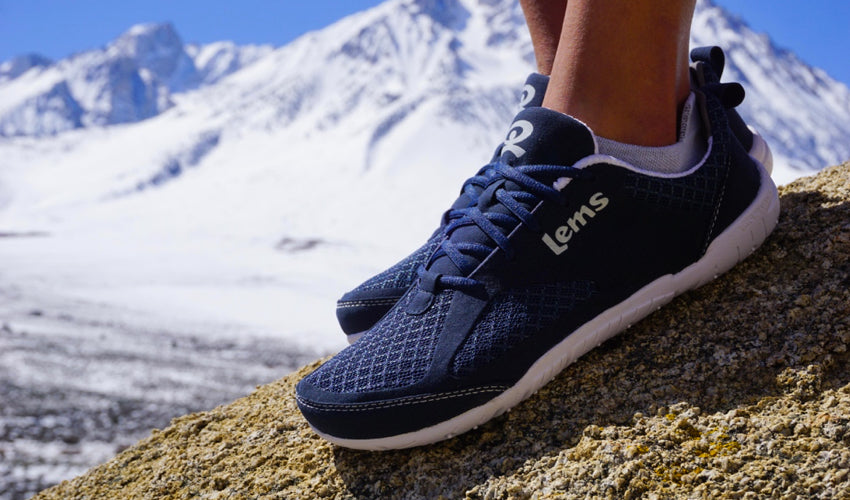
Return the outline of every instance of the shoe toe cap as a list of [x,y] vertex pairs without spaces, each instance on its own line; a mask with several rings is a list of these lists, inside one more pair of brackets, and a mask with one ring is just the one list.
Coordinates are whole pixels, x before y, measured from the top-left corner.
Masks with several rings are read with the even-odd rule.
[[337,303],[336,310],[337,318],[344,332],[349,335],[366,331],[385,315],[406,292],[407,288],[385,288],[368,290],[355,289],[341,297]]
[[[448,437],[437,430],[429,431],[436,426],[459,416],[469,410],[483,405],[504,391],[505,387],[498,386],[459,388],[453,390],[433,391],[424,390],[384,391],[365,393],[343,393],[324,390],[315,386],[308,377],[301,381],[296,388],[296,397],[299,408],[311,427],[331,442],[351,447],[361,447],[367,449],[398,448],[435,441]],[[356,445],[359,440],[363,446]]]

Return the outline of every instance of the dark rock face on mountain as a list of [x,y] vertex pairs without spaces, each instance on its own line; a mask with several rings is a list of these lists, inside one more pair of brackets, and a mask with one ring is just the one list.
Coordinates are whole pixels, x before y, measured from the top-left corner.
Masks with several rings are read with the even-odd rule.
[[313,433],[298,412],[293,395],[294,384],[318,362],[226,406],[181,418],[86,474],[44,492],[37,498],[187,498],[191,497],[348,498],[460,498],[636,498],[655,493],[660,497],[727,498],[847,498],[850,492],[850,351],[850,163],[781,188],[783,211],[778,228],[761,249],[738,267],[709,285],[685,295],[568,367],[560,376],[511,412],[457,438],[427,447],[383,453],[358,452],[331,446]]

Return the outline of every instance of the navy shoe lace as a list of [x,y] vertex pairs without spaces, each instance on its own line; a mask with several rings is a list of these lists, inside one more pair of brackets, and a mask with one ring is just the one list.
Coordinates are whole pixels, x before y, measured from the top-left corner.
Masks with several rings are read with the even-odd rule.
[[[508,236],[518,223],[523,224],[533,231],[540,233],[541,229],[532,211],[540,201],[546,200],[563,206],[566,202],[560,191],[552,187],[555,180],[565,178],[577,179],[587,175],[584,171],[570,166],[548,165],[523,165],[514,167],[500,162],[490,164],[481,170],[488,180],[485,188],[479,196],[480,201],[477,205],[452,211],[452,217],[446,228],[446,237],[426,265],[419,268],[420,288],[435,293],[438,287],[462,290],[472,293],[483,291],[483,283],[468,277],[495,248],[501,249],[509,260],[514,258],[515,253]],[[452,235],[458,228],[475,225],[487,236],[488,244],[450,240]],[[459,271],[459,275],[440,274],[430,269],[433,263],[441,257],[448,257]],[[505,207],[507,212],[492,210],[497,205]],[[549,185],[537,179],[552,179]],[[515,186],[506,186],[510,182]]]
[[[466,180],[462,186],[461,192],[469,198],[472,205],[476,204],[479,197],[493,179],[495,174],[494,169],[498,162],[490,162],[479,170],[476,175]],[[462,218],[465,214],[466,208],[456,209],[453,208],[445,212],[443,216],[443,225],[447,225],[452,221]]]

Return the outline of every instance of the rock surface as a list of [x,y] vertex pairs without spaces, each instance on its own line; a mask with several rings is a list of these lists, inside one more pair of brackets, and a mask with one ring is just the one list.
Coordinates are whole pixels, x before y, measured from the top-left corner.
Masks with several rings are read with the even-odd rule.
[[294,383],[320,363],[311,365],[226,406],[180,418],[88,473],[43,492],[38,498],[340,498],[608,498],[850,498],[850,352],[850,162],[781,188],[783,210],[778,228],[758,252],[720,279],[677,300],[571,365],[551,383],[509,413],[469,433],[437,445],[402,451],[375,453],[353,451],[331,446],[311,432],[299,413],[293,398]]

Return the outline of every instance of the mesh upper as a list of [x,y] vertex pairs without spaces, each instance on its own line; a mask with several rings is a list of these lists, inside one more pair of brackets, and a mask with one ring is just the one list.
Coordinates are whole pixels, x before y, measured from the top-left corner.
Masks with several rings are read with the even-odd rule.
[[535,334],[551,325],[559,318],[593,295],[596,289],[593,283],[584,281],[537,285],[509,290],[495,297],[483,312],[470,335],[462,343],[453,361],[452,368],[453,374],[460,377],[468,376],[500,359],[515,347],[531,339]]
[[380,321],[356,343],[348,347],[307,377],[308,382],[323,390],[341,393],[358,393],[407,387],[421,380],[425,375],[432,359],[436,344],[451,302],[452,292],[446,292],[436,296],[433,304],[424,314],[414,315],[405,312],[412,295],[408,294]]
[[431,238],[423,245],[411,254],[391,267],[366,281],[356,288],[354,291],[362,291],[383,289],[390,288],[408,288],[417,278],[417,270],[421,264],[423,266],[439,245],[442,237],[436,236]]
[[650,177],[631,172],[626,175],[625,186],[626,190],[637,199],[651,203],[669,209],[703,212],[712,210],[716,205],[719,185],[724,181],[717,168],[703,168],[686,178],[664,178]]

